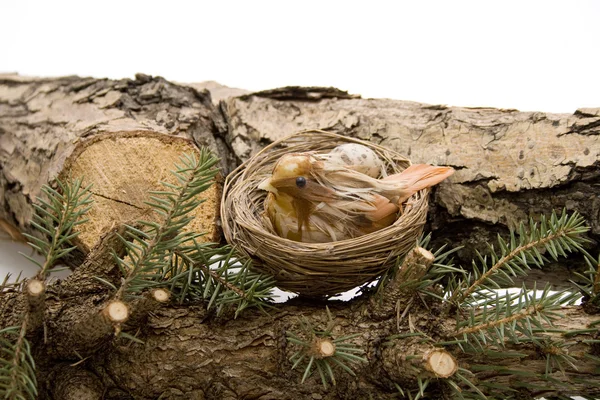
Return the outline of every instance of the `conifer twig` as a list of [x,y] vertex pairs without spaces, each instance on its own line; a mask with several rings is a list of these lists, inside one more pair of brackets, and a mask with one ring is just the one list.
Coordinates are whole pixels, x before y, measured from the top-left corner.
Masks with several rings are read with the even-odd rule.
[[482,331],[488,330],[500,326],[507,325],[513,322],[524,319],[529,318],[539,312],[545,309],[542,304],[537,304],[529,307],[516,313],[497,320],[492,320],[488,322],[477,325],[465,327],[454,333],[454,336],[459,336],[476,333]]
[[202,233],[184,231],[185,227],[193,220],[192,211],[205,201],[198,195],[211,186],[217,173],[215,166],[218,160],[208,149],[202,148],[199,155],[184,155],[181,159],[183,165],[177,165],[173,172],[178,184],[163,183],[165,190],[152,192],[151,201],[146,203],[162,217],[160,223],[147,221],[138,221],[139,228],[132,226],[126,226],[126,234],[121,237],[127,256],[116,259],[124,277],[119,288],[112,286],[115,291],[114,299],[121,299],[136,296],[149,289],[160,287],[167,288],[180,302],[199,298],[208,300],[208,308],[216,306],[219,314],[226,305],[236,305],[235,316],[248,306],[257,306],[261,308],[270,297],[270,292],[273,286],[272,278],[249,271],[250,260],[246,260],[240,267],[239,258],[229,246],[218,247],[211,243],[201,243],[196,240]]
[[44,239],[28,234],[24,234],[31,246],[42,254],[45,258],[43,265],[31,257],[21,253],[25,257],[41,268],[35,278],[44,282],[50,269],[57,261],[72,251],[77,247],[66,247],[79,233],[73,232],[73,228],[86,222],[82,217],[90,209],[89,205],[92,201],[90,191],[91,185],[82,188],[82,179],[77,179],[71,183],[65,183],[57,179],[60,192],[53,189],[49,185],[44,185],[41,190],[46,195],[47,200],[37,197],[37,203],[33,205],[35,212],[31,225],[44,235]]
[[289,331],[285,334],[289,343],[299,346],[299,350],[294,353],[289,359],[293,364],[291,369],[294,369],[308,358],[308,362],[305,366],[301,382],[302,384],[311,374],[314,366],[319,374],[324,388],[326,389],[328,380],[336,386],[335,369],[340,368],[352,376],[355,376],[355,372],[348,366],[348,363],[362,363],[368,361],[361,355],[365,353],[361,348],[349,341],[360,334],[344,336],[332,339],[331,332],[335,326],[335,322],[328,308],[326,308],[329,321],[328,325],[325,331],[320,332],[315,330],[307,319],[301,319],[301,323],[303,334],[299,336]]
[[207,308],[216,307],[219,315],[226,305],[235,306],[235,316],[248,307],[253,306],[262,310],[271,300],[271,292],[274,286],[274,281],[272,277],[251,271],[251,260],[241,258],[234,250],[228,246],[208,250],[201,244],[195,242],[196,251],[177,252],[176,260],[182,260],[180,271],[173,271],[173,277],[170,281],[172,291],[179,292],[181,302],[185,296],[190,300],[198,298],[209,299]]
[[483,266],[481,273],[475,267],[475,280],[462,282],[469,285],[465,288],[456,287],[446,301],[446,313],[454,304],[460,304],[474,293],[480,290],[486,282],[491,281],[493,276],[501,272],[504,277],[509,278],[508,274],[501,270],[506,269],[512,274],[525,274],[522,268],[529,269],[531,263],[540,266],[544,263],[544,259],[539,250],[543,246],[555,260],[560,255],[565,256],[567,251],[582,250],[581,244],[586,241],[581,235],[590,229],[585,224],[583,218],[575,211],[569,218],[564,210],[560,218],[553,212],[549,221],[543,215],[539,225],[530,219],[529,232],[528,234],[523,223],[519,226],[519,244],[512,230],[510,243],[506,243],[502,238],[498,237],[499,245],[502,251],[502,256],[498,257],[492,247],[491,250],[494,263],[491,267],[487,267],[485,258],[480,256]]
[[[20,327],[11,327],[0,330],[0,397],[6,399],[33,399],[37,398],[37,385],[35,373],[35,364],[31,354],[30,346],[25,336],[27,331],[27,318],[23,318],[22,322]],[[6,339],[1,338],[4,334],[8,336],[16,334],[17,338],[14,343]]]
[[162,277],[161,271],[167,270],[171,252],[202,234],[182,231],[193,218],[189,213],[205,201],[197,196],[212,185],[212,181],[218,172],[214,167],[219,160],[206,149],[201,149],[199,156],[185,154],[181,159],[182,165],[176,165],[176,169],[173,173],[179,184],[162,183],[169,190],[152,192],[151,201],[147,203],[159,214],[163,217],[161,223],[139,221],[146,229],[138,229],[132,226],[127,226],[127,233],[134,240],[130,241],[123,238],[130,261],[118,257],[117,260],[125,276],[115,295],[115,299],[122,299],[126,291],[135,293],[154,286],[153,274]]

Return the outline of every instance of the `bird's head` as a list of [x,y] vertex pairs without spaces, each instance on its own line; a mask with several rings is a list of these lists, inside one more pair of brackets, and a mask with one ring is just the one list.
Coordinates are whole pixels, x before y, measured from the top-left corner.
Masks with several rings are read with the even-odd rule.
[[316,174],[323,168],[322,163],[309,153],[293,153],[282,156],[275,165],[271,176],[260,183],[257,188],[268,191],[276,195],[281,192],[291,196],[299,200],[305,200],[313,202],[318,202],[330,200],[333,195],[333,190],[319,184],[316,178]]

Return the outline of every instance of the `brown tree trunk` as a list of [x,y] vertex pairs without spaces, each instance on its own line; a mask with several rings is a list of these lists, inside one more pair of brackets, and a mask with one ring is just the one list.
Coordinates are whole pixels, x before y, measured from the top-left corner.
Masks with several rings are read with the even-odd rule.
[[[28,232],[32,214],[32,205],[43,184],[53,183],[56,178],[73,179],[84,177],[84,185],[93,184],[92,193],[96,205],[88,216],[91,221],[79,237],[79,252],[68,262],[74,265],[80,263],[85,255],[96,243],[101,233],[114,225],[133,221],[148,216],[147,191],[162,189],[161,181],[174,182],[170,171],[183,153],[195,151],[198,146],[205,146],[222,156],[221,169],[226,173],[234,164],[229,156],[223,138],[226,128],[224,118],[213,104],[209,93],[170,83],[161,78],[155,79],[139,74],[136,80],[111,81],[71,77],[55,79],[30,79],[11,75],[0,79],[0,114],[2,118],[0,125],[0,166],[0,220],[17,237],[20,231]],[[195,229],[208,232],[206,240],[219,241],[219,231],[216,219],[219,193],[216,185],[208,195],[209,201],[198,210]]]
[[[363,99],[332,88],[288,88],[224,98],[215,106],[208,92],[143,75],[118,81],[73,77],[49,79],[0,76],[0,220],[15,234],[31,231],[32,205],[42,185],[76,170],[77,162],[103,172],[95,180],[95,196],[106,201],[109,210],[125,207],[119,217],[108,218],[105,211],[92,221],[97,230],[80,244],[80,257],[72,262],[75,272],[65,281],[48,285],[43,322],[30,335],[35,351],[41,398],[196,399],[398,398],[397,382],[415,388],[417,376],[434,377],[435,392],[444,397],[449,392],[427,358],[434,350],[413,335],[390,341],[392,335],[416,331],[440,341],[453,339],[454,319],[442,317],[435,302],[426,302],[391,285],[385,289],[382,302],[364,295],[355,301],[322,303],[296,299],[265,315],[250,311],[235,319],[206,312],[203,304],[181,306],[142,298],[134,305],[128,331],[145,341],[143,345],[115,338],[102,313],[110,294],[93,276],[117,283],[121,277],[108,250],[121,251],[114,234],[126,223],[144,213],[141,199],[104,190],[111,187],[130,188],[137,179],[157,182],[162,176],[149,170],[139,177],[127,172],[109,180],[104,172],[132,157],[129,169],[148,158],[171,163],[172,144],[207,146],[222,158],[223,175],[267,144],[283,136],[305,129],[329,130],[384,145],[408,156],[413,161],[453,166],[458,172],[434,192],[429,226],[437,243],[466,246],[459,254],[461,260],[468,260],[498,233],[504,233],[523,219],[563,208],[579,211],[589,221],[593,247],[600,236],[600,109],[580,109],[572,115],[523,112],[485,108],[460,108],[381,99]],[[301,385],[302,370],[291,370],[290,355],[296,350],[286,339],[286,332],[301,332],[300,315],[321,331],[328,325],[326,304],[335,319],[334,337],[357,334],[354,344],[364,350],[367,363],[352,366],[357,377],[339,373],[335,388],[324,389],[317,374]],[[557,328],[570,331],[588,329],[570,349],[579,369],[551,375],[555,380],[577,382],[567,390],[544,388],[545,380],[481,371],[474,380],[509,384],[525,396],[598,393],[598,365],[584,355],[600,353],[589,326],[598,320],[578,307],[569,307]],[[145,143],[124,144],[132,153],[82,162],[85,149],[104,141],[131,138],[158,138],[159,147]],[[15,325],[28,305],[26,295],[11,291],[0,294],[0,328]],[[518,347],[522,357],[502,360],[506,370],[523,370],[543,375],[545,360],[534,345]],[[461,368],[490,363],[452,347],[450,358]],[[567,262],[538,279],[567,284]],[[537,391],[523,389],[524,382],[542,387]],[[204,218],[212,223],[215,217],[210,206]],[[218,191],[207,196],[218,201]]]
[[[221,106],[229,126],[227,141],[238,159],[245,160],[266,144],[302,129],[327,130],[380,144],[407,156],[413,162],[454,166],[457,171],[451,178],[436,188],[429,215],[428,230],[433,232],[435,244],[449,243],[453,246],[465,246],[457,255],[467,266],[476,255],[476,250],[486,253],[488,243],[530,217],[536,218],[553,210],[576,210],[583,214],[591,227],[592,247],[597,247],[600,231],[600,108],[579,109],[573,114],[556,114],[487,108],[464,108],[385,99],[363,99],[332,88],[284,88],[224,99]],[[548,281],[560,288],[572,277],[564,266],[552,265],[542,274],[534,272],[530,276],[533,280]]]

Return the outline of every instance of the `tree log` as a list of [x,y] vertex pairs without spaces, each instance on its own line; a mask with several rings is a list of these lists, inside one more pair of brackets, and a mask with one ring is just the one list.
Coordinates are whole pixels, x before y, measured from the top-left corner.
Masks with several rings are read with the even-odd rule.
[[[37,353],[41,378],[58,374],[90,375],[101,381],[106,391],[125,392],[135,399],[151,399],[160,397],[170,399],[221,399],[225,398],[280,399],[295,399],[319,396],[332,399],[365,398],[391,399],[399,397],[394,382],[413,389],[416,377],[435,377],[431,383],[442,398],[451,398],[451,393],[444,380],[444,374],[451,376],[456,367],[469,368],[500,364],[505,371],[521,371],[524,375],[513,377],[505,373],[479,372],[473,381],[484,380],[488,383],[507,384],[517,388],[522,384],[538,385],[540,389],[527,391],[527,399],[556,394],[599,394],[597,365],[583,356],[594,352],[581,339],[591,339],[594,333],[578,336],[578,343],[570,348],[570,354],[577,359],[577,370],[568,369],[564,376],[558,371],[551,376],[560,382],[568,378],[578,382],[568,389],[562,390],[550,387],[542,378],[546,362],[539,347],[531,345],[512,347],[520,356],[501,359],[488,359],[462,352],[455,346],[449,352],[424,343],[421,336],[405,335],[415,331],[437,340],[452,337],[453,323],[444,319],[434,303],[425,304],[418,300],[411,302],[412,297],[397,293],[391,307],[372,302],[364,296],[349,302],[330,302],[322,304],[295,299],[265,314],[249,311],[237,319],[217,317],[198,306],[171,306],[156,308],[148,315],[148,322],[129,331],[145,343],[139,344],[115,338],[107,331],[80,319],[91,310],[102,311],[98,305],[107,296],[71,287],[78,281],[68,279],[49,288],[46,341],[52,346],[39,346]],[[316,373],[301,385],[303,369],[292,370],[289,358],[298,348],[286,341],[286,332],[302,333],[301,316],[321,331],[330,325],[328,314],[334,315],[335,328],[331,331],[334,338],[350,335],[358,335],[352,342],[365,351],[366,362],[352,367],[358,377],[353,377],[340,370],[336,371],[336,387],[325,389]],[[599,318],[587,315],[578,307],[564,308],[565,317],[556,324],[556,329],[586,329]],[[24,306],[25,300],[16,293],[8,293],[0,307],[0,316],[12,315]],[[432,365],[432,355],[439,353],[450,366]],[[401,321],[397,320],[397,307],[410,310]],[[51,393],[55,389],[51,387],[40,398],[64,399]],[[96,336],[84,338],[82,321]],[[80,290],[77,300],[64,294]],[[96,381],[91,380],[92,388],[76,388],[95,392]],[[394,339],[395,333],[407,336]],[[537,374],[537,378],[525,374]]]
[[[169,140],[207,146],[222,158],[223,175],[271,141],[303,129],[322,129],[376,142],[407,155],[414,162],[451,165],[458,171],[435,191],[429,225],[437,243],[466,246],[458,256],[466,261],[496,235],[516,226],[520,220],[563,208],[580,211],[591,225],[591,245],[596,246],[600,233],[600,109],[581,109],[572,114],[521,113],[515,110],[434,106],[402,101],[365,99],[331,88],[288,88],[224,98],[215,107],[209,93],[140,74],[133,80],[114,80],[72,77],[47,79],[0,76],[0,220],[16,232],[31,232],[32,205],[41,186],[70,171],[86,148],[119,135],[154,138],[161,134]],[[435,347],[414,332],[436,341],[455,340],[455,319],[443,317],[439,303],[399,288],[400,278],[386,286],[381,299],[366,294],[350,302],[319,302],[297,299],[278,306],[267,315],[249,310],[236,320],[227,315],[218,317],[204,309],[207,304],[179,305],[148,295],[131,306],[129,320],[119,322],[120,329],[142,340],[143,344],[116,337],[104,314],[112,293],[93,276],[117,284],[121,278],[110,251],[122,254],[122,244],[115,238],[125,218],[103,221],[86,242],[75,272],[65,280],[47,285],[42,313],[43,328],[31,332],[41,399],[86,398],[133,399],[199,399],[398,398],[398,386],[418,390],[417,379],[430,379],[430,390],[442,399],[452,396],[446,380],[453,379],[458,367],[475,371],[472,381],[509,385],[524,397],[582,394],[598,395],[598,366],[592,357],[599,357],[597,316],[586,314],[581,307],[564,308],[555,328],[567,331],[584,330],[568,348],[578,367],[550,374],[556,386],[543,379],[546,363],[545,353],[535,344],[506,347],[519,352],[519,357],[496,359],[462,352],[458,346]],[[356,377],[336,369],[336,386],[325,389],[316,372],[301,385],[303,369],[292,369],[291,355],[299,349],[286,339],[286,333],[302,334],[301,315],[319,332],[330,326],[329,315],[333,316],[332,338],[355,335],[351,343],[364,351],[365,362],[350,365]],[[17,325],[32,303],[25,292],[10,290],[0,293],[0,328]],[[163,156],[149,151],[151,145],[137,146],[138,160]],[[93,195],[121,204],[132,199],[98,192]],[[422,274],[431,260],[421,260],[409,275]],[[522,375],[484,369],[491,364]],[[322,358],[336,348],[321,343]],[[556,281],[567,282],[558,272]],[[149,173],[149,180],[163,178]],[[559,386],[568,379],[572,386]]]
[[[29,232],[27,225],[31,217],[31,205],[41,185],[54,179],[79,140],[87,139],[104,132],[147,130],[190,138],[198,145],[206,145],[222,157],[223,176],[267,144],[289,134],[306,129],[321,129],[376,142],[404,154],[413,161],[454,166],[458,171],[435,191],[429,226],[439,242],[468,245],[459,255],[465,260],[471,259],[475,250],[484,250],[490,239],[530,217],[537,217],[554,209],[578,210],[589,221],[594,246],[600,236],[600,199],[598,185],[600,178],[600,108],[579,109],[573,115],[486,108],[462,108],[383,99],[365,99],[331,88],[287,88],[223,98],[217,108],[213,106],[209,93],[139,74],[136,80],[101,80],[73,77],[53,79],[24,78],[12,75],[0,76],[0,166],[0,218],[14,224],[21,231]],[[214,87],[214,84],[200,84],[196,87]]]
[[[95,205],[87,216],[91,221],[80,234],[77,244],[80,251],[68,263],[75,265],[82,262],[84,257],[97,242],[101,234],[116,225],[141,218],[153,218],[146,204],[149,190],[165,190],[160,181],[174,183],[175,179],[170,172],[183,153],[197,152],[197,146],[206,146],[222,157],[221,168],[225,174],[233,165],[228,158],[222,136],[226,128],[223,117],[212,103],[209,93],[170,83],[161,78],[138,75],[135,81],[127,80],[115,81],[73,77],[54,79],[32,79],[15,76],[0,76],[0,166],[0,218],[18,236],[21,231],[33,233],[29,225],[32,215],[32,205],[43,184],[53,184],[56,178],[73,179],[84,177],[84,185],[93,184],[92,192]],[[200,232],[206,232],[205,241],[220,241],[220,230],[218,225],[219,191],[217,184],[204,194],[208,201],[197,210],[196,217],[190,228]]]
[[[476,251],[487,252],[487,244],[495,242],[496,234],[505,235],[522,221],[549,213],[553,210],[576,210],[584,215],[591,227],[591,248],[597,248],[600,238],[600,108],[582,108],[571,114],[557,114],[488,108],[464,108],[385,99],[364,99],[333,88],[284,88],[224,99],[221,104],[229,125],[227,141],[236,157],[243,162],[265,145],[300,130],[321,129],[377,143],[404,154],[413,162],[452,166],[457,170],[455,174],[434,189],[427,230],[433,233],[435,245],[465,246],[456,256],[466,265],[477,256]],[[565,287],[565,282],[574,278],[564,266],[554,264],[542,273],[533,273],[530,280],[548,281],[558,287]],[[580,260],[570,260],[568,269],[580,265]]]

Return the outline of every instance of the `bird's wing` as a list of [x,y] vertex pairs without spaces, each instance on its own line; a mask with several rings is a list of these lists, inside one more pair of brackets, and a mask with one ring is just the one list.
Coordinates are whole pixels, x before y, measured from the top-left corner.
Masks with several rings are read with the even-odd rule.
[[394,221],[399,208],[396,204],[392,203],[389,199],[383,196],[378,194],[373,194],[373,202],[374,210],[365,213],[366,218],[373,222],[378,222],[388,218],[390,215],[394,215]]

